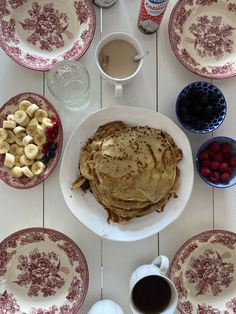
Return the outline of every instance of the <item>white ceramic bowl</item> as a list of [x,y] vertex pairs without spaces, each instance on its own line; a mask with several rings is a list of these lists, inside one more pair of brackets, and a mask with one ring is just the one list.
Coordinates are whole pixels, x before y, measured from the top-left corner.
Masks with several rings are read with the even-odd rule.
[[[60,183],[62,191],[66,204],[74,215],[78,219],[91,230],[100,236],[107,239],[119,241],[133,241],[143,239],[152,235],[160,231],[176,219],[178,218],[186,206],[192,191],[194,173],[191,147],[188,138],[178,126],[171,120],[162,114],[152,111],[131,107],[116,106],[100,110],[92,114],[80,125],[75,129],[70,138],[65,149],[60,171]],[[98,127],[113,120],[121,120],[125,123],[132,126],[138,125],[141,126],[148,126],[162,129],[172,136],[178,147],[182,149],[184,158],[178,165],[180,172],[180,188],[178,194],[178,198],[171,198],[165,207],[162,213],[154,213],[138,218],[133,218],[126,226],[111,222],[107,223],[107,212],[88,190],[85,194],[82,190],[72,191],[71,186],[73,182],[77,177],[79,173],[79,159],[81,147],[85,144],[89,137],[93,136]]]

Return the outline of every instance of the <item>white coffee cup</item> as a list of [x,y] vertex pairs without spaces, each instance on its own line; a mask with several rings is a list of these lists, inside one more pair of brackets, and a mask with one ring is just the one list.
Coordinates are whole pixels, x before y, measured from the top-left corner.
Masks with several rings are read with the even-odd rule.
[[110,76],[106,73],[103,70],[99,62],[99,55],[103,47],[110,42],[116,40],[124,40],[126,41],[136,48],[137,52],[137,54],[143,54],[143,51],[141,46],[139,42],[134,37],[127,33],[123,32],[116,32],[108,35],[101,39],[101,40],[98,44],[95,51],[95,58],[97,66],[103,78],[115,86],[115,96],[122,96],[123,92],[123,85],[130,83],[136,76],[139,72],[141,68],[143,63],[143,59],[138,60],[138,65],[136,69],[133,74],[124,78],[118,78]]
[[[143,265],[137,268],[132,274],[130,280],[129,290],[130,300],[130,306],[133,314],[143,314],[146,313],[137,308],[134,302],[133,297],[133,292],[135,287],[141,280],[150,276],[156,276],[163,279],[169,285],[170,291],[170,299],[168,303],[164,309],[161,313],[166,314],[173,314],[177,308],[177,304],[178,298],[176,289],[174,285],[171,281],[166,275],[169,265],[169,259],[165,256],[158,256],[151,264]],[[154,298],[158,298],[157,294]]]

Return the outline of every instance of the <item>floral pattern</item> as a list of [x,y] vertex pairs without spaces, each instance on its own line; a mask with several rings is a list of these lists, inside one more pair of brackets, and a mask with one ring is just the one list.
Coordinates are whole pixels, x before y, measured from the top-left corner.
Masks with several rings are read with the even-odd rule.
[[230,235],[232,236],[221,234],[217,234],[219,235],[216,235],[214,239],[210,242],[213,243],[219,243],[223,245],[232,250],[234,250],[234,249],[236,242],[236,235],[234,236]]
[[218,309],[214,308],[211,306],[204,304],[200,305],[198,305],[197,314],[222,314]]
[[[26,0],[5,0],[0,2],[0,44],[10,57],[17,62],[22,65],[35,70],[48,71],[55,62],[67,59],[78,60],[86,51],[89,47],[94,36],[96,24],[96,19],[93,6],[91,0],[82,0],[78,1],[72,0],[68,0],[65,4],[64,9],[58,5],[58,1],[54,0],[49,0],[43,4],[39,1],[33,1],[30,8],[25,6]],[[76,19],[69,14],[74,11],[76,15]],[[28,43],[27,49],[21,43]],[[32,47],[38,48],[31,51]],[[36,52],[40,49],[40,55]],[[55,57],[55,51],[59,52]],[[20,27],[22,31],[17,32]]]
[[16,300],[10,292],[10,294],[6,291],[5,290],[3,294],[0,294],[0,314],[14,314],[18,312],[19,312],[20,308]]
[[[220,1],[222,11],[222,15],[211,16],[214,9],[218,7],[219,0],[198,0],[188,1],[178,1],[173,10],[169,22],[169,36],[172,48],[176,56],[185,67],[194,73],[209,78],[226,78],[236,75],[236,59],[235,42],[236,34],[234,26],[230,25],[229,21],[235,19],[236,5],[232,0]],[[231,62],[227,61],[229,55],[232,55]]]
[[[88,287],[88,268],[84,257],[82,253],[73,241],[61,233],[54,230],[43,228],[30,228],[14,233],[0,243],[0,265],[3,265],[4,273],[3,279],[0,273],[0,281],[5,278],[9,278],[9,272],[16,275],[9,286],[17,285],[17,289],[21,289],[22,299],[18,299],[12,291],[5,291],[0,297],[0,314],[18,314],[18,312],[32,314],[76,314],[79,310],[84,300]],[[52,304],[53,296],[59,294],[61,298],[57,298],[57,304]],[[68,255],[59,245],[63,248],[67,246],[72,252]],[[11,256],[18,254],[14,264],[10,262]],[[41,307],[38,308],[34,306],[36,300],[40,301]],[[62,301],[58,304],[59,299]]]
[[0,276],[2,276],[6,273],[7,269],[7,266],[10,261],[12,257],[12,256],[16,254],[16,250],[11,251],[13,252],[8,252],[4,250],[0,252]]
[[226,304],[227,308],[232,310],[234,314],[235,312],[236,314],[236,297],[234,298],[228,302]]
[[234,264],[225,261],[228,256],[221,256],[218,252],[211,249],[206,249],[202,254],[197,257],[192,257],[190,263],[190,268],[186,272],[186,277],[190,283],[195,284],[196,296],[203,295],[211,289],[213,296],[216,296],[223,291],[222,289],[229,286],[232,283],[233,279],[232,273],[234,273]]
[[18,261],[17,269],[22,272],[17,276],[17,280],[13,282],[19,285],[19,286],[28,288],[27,296],[38,296],[40,291],[44,297],[47,297],[56,294],[56,289],[62,288],[65,282],[64,278],[61,276],[60,272],[69,272],[69,270],[65,268],[60,268],[60,261],[57,254],[54,252],[41,252],[37,249],[35,249],[29,253],[29,256],[25,256],[23,255],[19,256]]
[[204,58],[205,57],[214,57],[217,61],[226,54],[224,53],[231,53],[233,49],[232,31],[236,29],[231,26],[222,24],[222,16],[213,16],[212,19],[206,15],[197,17],[197,23],[193,23],[189,28],[190,33],[191,33],[195,36],[194,43],[194,47],[200,57]]
[[59,10],[55,9],[54,3],[49,3],[41,6],[38,2],[34,2],[31,9],[27,10],[30,17],[25,19],[24,22],[20,22],[20,23],[24,30],[28,31],[30,35],[27,39],[28,42],[36,46],[39,42],[39,47],[41,50],[52,51],[56,48],[60,48],[64,46],[65,42],[63,36],[68,26],[69,18],[67,14],[63,12],[59,12]]

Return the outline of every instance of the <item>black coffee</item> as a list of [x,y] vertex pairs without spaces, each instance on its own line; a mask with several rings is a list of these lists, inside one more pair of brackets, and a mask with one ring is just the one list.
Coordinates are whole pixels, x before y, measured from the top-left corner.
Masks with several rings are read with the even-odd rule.
[[167,307],[170,301],[171,297],[171,289],[167,281],[163,278],[158,276],[152,275],[153,276],[148,276],[144,278],[137,282],[133,289],[132,294],[132,299],[135,306],[140,312],[148,314],[155,314],[163,312]]

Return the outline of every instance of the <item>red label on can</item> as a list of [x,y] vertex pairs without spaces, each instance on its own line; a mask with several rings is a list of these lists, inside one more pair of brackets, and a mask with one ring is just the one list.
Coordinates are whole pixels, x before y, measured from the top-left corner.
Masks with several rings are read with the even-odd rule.
[[138,20],[141,21],[150,20],[157,24],[160,24],[162,19],[169,0],[142,0],[140,9],[139,16]]

